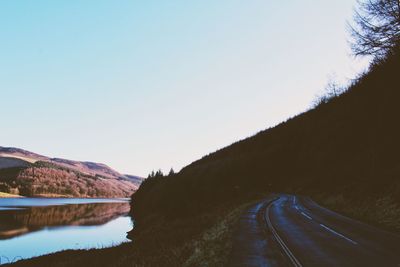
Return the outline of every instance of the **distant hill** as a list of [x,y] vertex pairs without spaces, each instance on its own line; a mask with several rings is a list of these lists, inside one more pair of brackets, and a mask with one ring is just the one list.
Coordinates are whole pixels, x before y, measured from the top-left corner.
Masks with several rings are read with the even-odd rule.
[[0,147],[0,157],[10,157],[17,158],[33,163],[38,161],[42,161],[49,162],[68,168],[76,170],[85,174],[92,175],[98,175],[103,177],[118,178],[124,176],[106,165],[101,163],[87,162],[78,161],[70,160],[59,158],[51,158],[31,152],[22,149],[11,147]]
[[125,174],[124,176],[128,178],[128,180],[135,184],[139,187],[142,182],[143,182],[144,178],[142,177],[131,175]]
[[7,157],[0,157],[0,169],[18,167],[26,167],[30,166],[30,164],[29,162],[19,158]]
[[0,147],[0,192],[8,193],[27,196],[88,197],[128,197],[137,189],[140,184],[142,179],[137,176],[123,175],[106,165],[101,163],[75,161],[58,158],[51,158],[18,148],[10,147]]

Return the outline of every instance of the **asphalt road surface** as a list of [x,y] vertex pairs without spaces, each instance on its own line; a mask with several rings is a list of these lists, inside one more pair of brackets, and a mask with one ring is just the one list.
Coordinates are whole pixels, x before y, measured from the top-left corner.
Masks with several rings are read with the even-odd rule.
[[341,215],[320,206],[308,198],[289,195],[278,195],[254,206],[245,213],[241,218],[237,232],[235,236],[231,259],[230,266],[375,266],[379,267],[394,266],[400,267],[400,237]]

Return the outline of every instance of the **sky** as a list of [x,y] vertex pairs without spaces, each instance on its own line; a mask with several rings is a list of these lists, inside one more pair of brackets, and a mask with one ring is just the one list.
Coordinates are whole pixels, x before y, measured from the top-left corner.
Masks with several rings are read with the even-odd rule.
[[153,170],[161,169],[167,173],[172,166],[177,172],[184,166],[218,149],[270,127],[308,109],[332,76],[344,85],[366,68],[367,60],[352,57],[348,42],[347,21],[351,21],[355,0],[320,1],[308,0],[275,1],[271,0],[195,0],[191,1],[135,0],[34,0],[1,0],[0,5],[0,98],[2,111],[0,134],[0,146],[14,146],[49,156],[105,163],[123,173],[145,176]]

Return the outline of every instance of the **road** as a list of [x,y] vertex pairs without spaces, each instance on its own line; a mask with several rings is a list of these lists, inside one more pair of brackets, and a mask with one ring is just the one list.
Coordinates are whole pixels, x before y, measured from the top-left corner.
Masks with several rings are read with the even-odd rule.
[[238,234],[235,236],[230,266],[386,266],[400,266],[400,237],[346,217],[320,206],[308,198],[290,195],[279,195],[256,205],[243,215],[238,228]]

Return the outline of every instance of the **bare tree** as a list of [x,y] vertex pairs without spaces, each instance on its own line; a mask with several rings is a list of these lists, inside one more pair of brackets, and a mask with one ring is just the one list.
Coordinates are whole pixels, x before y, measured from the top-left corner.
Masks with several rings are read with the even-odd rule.
[[317,95],[313,101],[313,104],[312,104],[314,108],[322,104],[325,104],[329,102],[333,99],[339,96],[345,92],[345,87],[341,86],[337,81],[337,78],[335,74],[332,74],[328,76],[328,81],[322,93]]
[[363,1],[358,1],[358,7],[355,11],[354,18],[354,25],[349,25],[353,41],[351,45],[353,53],[358,56],[371,55],[380,58],[384,56],[400,44],[400,0],[365,0]]

